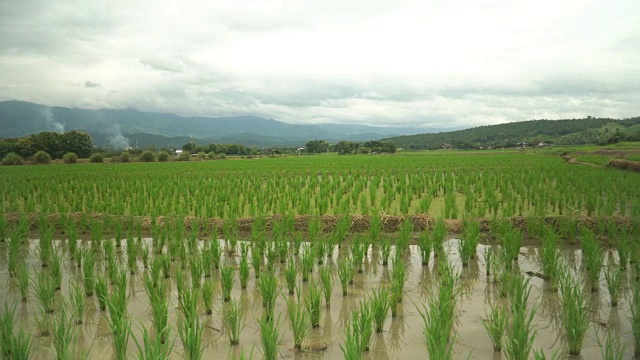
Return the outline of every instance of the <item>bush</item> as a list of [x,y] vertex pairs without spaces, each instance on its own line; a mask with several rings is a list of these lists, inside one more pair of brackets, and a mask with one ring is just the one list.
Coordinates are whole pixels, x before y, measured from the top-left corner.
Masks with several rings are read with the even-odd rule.
[[202,151],[198,153],[197,156],[199,160],[205,160],[206,158],[206,153]]
[[131,154],[127,151],[123,151],[119,156],[119,161],[125,163],[127,163],[131,161]]
[[93,163],[103,163],[104,161],[104,155],[101,153],[94,153],[89,159],[90,162]]
[[39,164],[47,164],[51,162],[51,157],[47,152],[40,150],[33,155],[32,159],[34,163]]
[[162,151],[158,154],[157,159],[157,161],[161,162],[165,162],[168,161],[170,156],[168,152],[164,151]]
[[208,158],[212,160],[214,160],[216,156],[217,155],[213,152],[209,152],[207,155]]
[[226,159],[226,155],[225,153],[221,153],[218,155],[218,159],[222,159],[220,160]]
[[113,164],[114,163],[120,162],[120,157],[116,155],[117,156],[111,156],[110,160]]
[[64,163],[69,164],[73,164],[77,162],[78,157],[75,153],[71,152],[65,153],[62,159]]
[[190,154],[187,152],[183,152],[178,156],[177,160],[180,161],[189,161],[190,159]]
[[155,159],[155,155],[152,151],[148,150],[146,150],[140,155],[139,160],[143,162],[153,162],[157,159]]
[[623,159],[614,159],[609,161],[606,165],[607,167],[611,167],[623,170],[628,170],[636,172],[640,172],[640,162],[627,160]]
[[3,158],[2,163],[4,165],[22,165],[24,164],[24,160],[20,156],[13,152],[10,152]]

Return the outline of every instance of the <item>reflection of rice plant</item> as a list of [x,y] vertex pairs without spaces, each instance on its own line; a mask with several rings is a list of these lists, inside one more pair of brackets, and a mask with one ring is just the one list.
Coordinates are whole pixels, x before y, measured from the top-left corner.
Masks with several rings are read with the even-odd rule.
[[222,291],[223,299],[226,302],[230,301],[231,297],[231,291],[233,287],[234,277],[234,270],[232,266],[226,265],[222,265],[220,273],[221,273],[221,287]]
[[261,335],[261,339],[263,350],[263,356],[265,360],[273,360],[277,359],[278,353],[279,329],[279,321],[260,319],[258,322],[260,330]]
[[276,301],[278,294],[277,282],[277,278],[272,269],[268,271],[264,272],[258,281],[258,287],[262,300],[265,317],[266,320],[271,320],[273,316]]
[[381,333],[383,329],[384,323],[390,308],[390,297],[388,289],[379,286],[377,290],[373,290],[369,299],[372,314],[376,333]]
[[320,275],[322,284],[322,288],[325,300],[326,309],[330,308],[330,304],[332,292],[332,284],[333,272],[332,268],[328,266],[325,266],[320,269]]
[[235,345],[239,344],[239,340],[242,323],[243,309],[238,300],[233,300],[223,306],[223,322],[225,326],[231,345]]
[[53,313],[54,311],[55,283],[53,278],[46,271],[41,271],[37,278],[32,285],[33,291],[41,309],[45,313]]
[[505,332],[505,328],[507,324],[507,315],[508,317],[507,309],[503,306],[498,305],[496,306],[492,304],[490,312],[486,316],[486,318],[482,319],[482,323],[487,332],[492,343],[494,351],[498,352],[502,350],[503,336]]
[[173,348],[173,343],[163,342],[162,337],[156,336],[152,338],[149,333],[148,329],[143,327],[142,334],[143,341],[141,345],[134,336],[133,339],[138,350],[138,354],[137,359],[142,360],[152,360],[169,359]]
[[604,275],[607,287],[610,297],[612,307],[617,307],[619,298],[622,281],[622,269],[614,262],[605,268]]
[[353,276],[353,265],[352,267],[353,262],[347,257],[344,257],[339,260],[338,265],[338,275],[341,285],[343,296],[347,296],[347,286],[350,282]]
[[27,268],[26,263],[23,263],[18,269],[17,273],[17,277],[18,287],[21,295],[21,299],[24,303],[27,301],[29,288],[29,280],[30,280]]
[[310,323],[308,313],[303,310],[300,292],[298,288],[297,295],[297,299],[289,298],[286,300],[287,310],[291,325],[295,348],[301,349],[304,342],[307,338],[309,333]]
[[287,286],[288,292],[289,295],[294,294],[294,292],[296,285],[297,271],[294,259],[290,259],[285,268],[285,278]]
[[86,297],[83,290],[80,285],[74,282],[71,286],[70,293],[70,303],[72,310],[72,315],[76,324],[82,324],[84,316]]
[[579,282],[573,279],[570,275],[566,275],[560,282],[561,297],[561,304],[562,312],[561,319],[564,332],[564,336],[567,348],[570,355],[576,356],[580,355],[585,335],[589,325],[589,308],[588,300],[584,293],[583,289]]
[[305,298],[305,307],[309,315],[309,319],[312,327],[319,327],[320,324],[321,308],[322,293],[319,287],[315,281],[310,281],[308,287],[308,292]]

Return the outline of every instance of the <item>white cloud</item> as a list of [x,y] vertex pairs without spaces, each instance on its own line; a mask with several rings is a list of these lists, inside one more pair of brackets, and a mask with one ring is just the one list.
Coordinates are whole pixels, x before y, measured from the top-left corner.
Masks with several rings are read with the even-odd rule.
[[618,0],[613,3],[602,0],[479,1],[308,1],[190,2],[186,5],[171,1],[59,2],[33,0],[0,4],[0,99],[20,99],[52,105],[83,107],[134,107],[144,110],[175,112],[185,115],[219,116],[249,114],[273,118],[289,122],[339,122],[440,127],[466,126],[541,118],[566,118],[586,116],[628,117],[640,115],[640,7],[635,0]]

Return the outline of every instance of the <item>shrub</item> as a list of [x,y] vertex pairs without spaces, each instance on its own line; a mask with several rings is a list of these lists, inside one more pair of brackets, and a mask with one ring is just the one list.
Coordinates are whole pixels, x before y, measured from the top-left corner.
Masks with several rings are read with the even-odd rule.
[[40,150],[33,155],[32,159],[34,163],[39,164],[47,164],[51,162],[51,157],[47,152]]
[[77,162],[78,157],[75,153],[71,152],[67,152],[69,153],[64,154],[63,158],[62,158],[64,163],[69,164],[73,164]]
[[180,161],[189,161],[190,159],[190,154],[187,152],[183,152],[178,156],[177,160]]
[[628,170],[636,172],[640,172],[640,162],[621,159],[613,159],[606,164],[607,167],[611,167],[624,170]]
[[201,151],[197,154],[199,160],[205,160],[207,155],[206,154],[205,152]]
[[225,153],[221,153],[218,155],[218,159],[226,159],[226,155]]
[[96,153],[90,156],[89,160],[92,163],[103,163],[104,161],[104,155],[101,153]]
[[155,160],[155,155],[152,151],[148,150],[146,150],[139,156],[140,161],[145,162],[154,162]]
[[4,165],[22,165],[24,164],[24,160],[20,156],[13,152],[10,152],[3,158],[2,163]]
[[157,161],[161,162],[165,162],[169,160],[169,153],[166,151],[162,151],[158,154],[157,159]]
[[207,155],[209,159],[214,160],[216,156],[216,154],[212,151],[213,152],[209,152]]
[[121,162],[126,163],[131,161],[131,154],[127,151],[123,151],[119,156],[120,163]]

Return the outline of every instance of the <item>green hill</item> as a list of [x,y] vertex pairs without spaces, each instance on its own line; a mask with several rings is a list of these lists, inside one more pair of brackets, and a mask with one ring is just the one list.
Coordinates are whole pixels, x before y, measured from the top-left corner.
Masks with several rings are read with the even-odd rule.
[[393,142],[398,148],[413,149],[435,149],[445,147],[464,149],[486,147],[515,147],[522,143],[529,145],[536,145],[540,143],[559,145],[590,144],[605,144],[625,140],[640,141],[640,117],[629,118],[622,120],[589,117],[584,119],[552,120],[534,120],[478,127],[456,131],[393,137],[383,139]]

